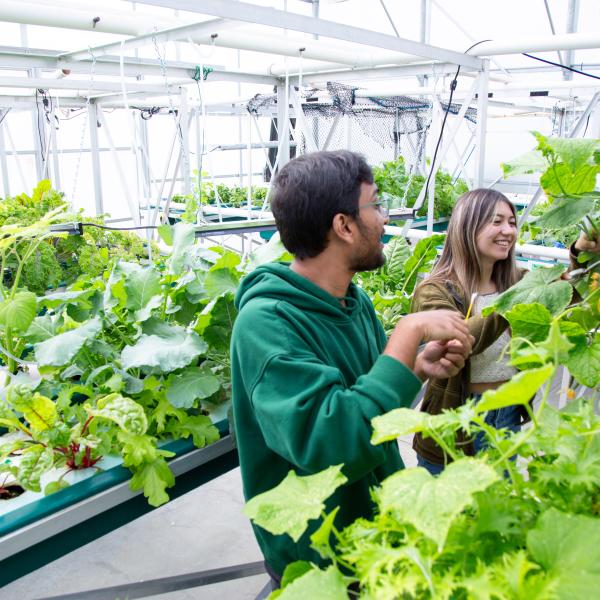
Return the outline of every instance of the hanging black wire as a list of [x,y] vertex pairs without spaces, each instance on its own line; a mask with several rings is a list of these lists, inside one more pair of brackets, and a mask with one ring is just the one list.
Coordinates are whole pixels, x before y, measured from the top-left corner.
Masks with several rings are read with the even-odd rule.
[[582,75],[596,79],[600,80],[600,76],[595,75],[581,70],[545,59],[538,57],[532,55],[527,53],[522,53],[524,56],[553,66]]
[[[460,64],[450,84],[450,96],[445,110],[443,119],[430,168],[426,181],[424,198],[426,200],[431,178],[434,169],[437,156],[442,139],[448,115],[452,102],[453,95],[457,85],[457,79],[461,69]],[[465,54],[478,45],[491,40],[485,39],[487,40],[481,40],[470,46],[464,53]]]

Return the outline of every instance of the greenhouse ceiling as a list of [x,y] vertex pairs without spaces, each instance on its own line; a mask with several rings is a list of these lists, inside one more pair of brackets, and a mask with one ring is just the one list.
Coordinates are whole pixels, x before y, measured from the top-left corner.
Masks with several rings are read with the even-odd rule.
[[197,65],[207,68],[206,81],[274,85],[287,76],[308,86],[321,87],[329,80],[341,81],[385,94],[448,92],[447,77],[461,67],[457,95],[471,86],[469,79],[489,66],[490,95],[531,99],[532,105],[545,105],[545,98],[591,98],[600,81],[539,60],[570,66],[591,75],[600,71],[600,5],[592,0],[517,2],[465,1],[448,4],[437,0],[414,0],[410,2],[351,0],[336,2],[288,0],[250,3],[227,0],[146,0],[142,2],[108,1],[100,7],[91,1],[41,0],[4,0],[0,6],[0,29],[4,43],[0,48],[0,93],[17,102],[42,87],[72,101],[126,91],[137,96],[160,97],[182,85],[193,85]]

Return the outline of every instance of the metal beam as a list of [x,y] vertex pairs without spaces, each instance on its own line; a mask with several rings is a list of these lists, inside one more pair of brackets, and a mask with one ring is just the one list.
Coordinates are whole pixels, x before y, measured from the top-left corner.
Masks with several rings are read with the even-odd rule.
[[225,0],[204,0],[200,3],[195,0],[141,0],[141,3],[199,13],[229,19],[234,19],[267,26],[290,30],[342,40],[348,42],[357,43],[444,62],[450,61],[469,69],[479,70],[482,66],[480,61],[461,53],[401,38],[335,22],[255,5],[244,2],[233,2]]
[[[340,69],[318,74],[303,73],[303,81],[305,86],[320,85],[330,81],[343,82],[361,82],[371,80],[410,77],[421,75],[432,75],[435,71],[435,75],[442,76],[455,73],[457,68],[455,63],[434,63],[429,62],[425,63],[413,64],[390,67],[351,69]],[[290,77],[290,83],[297,83],[298,77]]]
[[219,31],[240,25],[240,23],[223,19],[213,19],[213,20],[185,25],[148,33],[133,37],[122,42],[112,43],[94,47],[94,48],[61,54],[60,58],[67,60],[79,61],[80,60],[89,59],[91,51],[96,58],[115,52],[119,53],[126,49],[138,48],[155,42],[160,43],[185,39],[192,34],[204,35],[202,34],[217,35]]
[[82,30],[90,32],[107,33],[126,35],[139,35],[153,31],[159,21],[164,25],[172,26],[183,25],[183,21],[168,14],[158,15],[143,14],[139,12],[108,10],[100,5],[90,8],[72,3],[67,3],[55,1],[50,4],[23,0],[3,0],[0,4],[0,21],[43,26]]
[[277,158],[274,167],[275,170],[284,166],[290,160],[289,119],[290,110],[289,107],[289,99],[284,84],[277,86],[277,119],[278,145]]
[[[65,79],[54,79],[38,77],[34,78],[30,78],[15,76],[0,76],[0,87],[6,87],[40,89],[65,89],[78,91],[83,96],[87,96],[89,92],[90,81]],[[166,95],[167,91],[164,85],[148,84],[142,83],[124,82],[127,92],[143,92],[148,94],[153,93],[156,95]],[[96,91],[121,92],[122,87],[120,82],[111,82],[94,80],[93,90]],[[173,93],[178,93],[178,89],[181,85],[194,83],[190,80],[176,82],[172,81],[169,85]]]
[[[41,49],[26,49],[9,46],[0,46],[0,66],[12,69],[21,69],[38,68],[51,71],[69,70],[73,73],[89,74],[91,69],[91,62],[89,54],[86,60],[74,61],[59,58],[66,52]],[[268,85],[277,85],[277,78],[260,73],[250,73],[237,69],[227,69],[220,65],[207,64],[212,70],[207,76],[207,81],[236,81]],[[160,76],[161,72],[160,67],[155,59],[148,59],[132,57],[124,57],[124,73],[127,77]],[[94,71],[96,75],[114,75],[120,77],[120,56],[102,56],[96,60]],[[193,78],[197,64],[177,61],[165,61],[170,77],[177,78]]]

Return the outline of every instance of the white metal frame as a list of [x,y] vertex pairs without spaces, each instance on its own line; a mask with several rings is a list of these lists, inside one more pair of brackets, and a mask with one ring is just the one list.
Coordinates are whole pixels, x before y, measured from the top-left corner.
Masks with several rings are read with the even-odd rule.
[[[187,101],[186,86],[191,84],[196,65],[179,61],[164,61],[170,80],[163,85],[129,80],[161,74],[161,66],[156,61],[123,56],[123,50],[152,43],[184,40],[295,57],[282,65],[272,65],[268,72],[250,72],[214,65],[206,83],[217,81],[233,81],[277,85],[279,100],[277,114],[280,132],[278,166],[289,160],[289,117],[294,116],[298,121],[293,136],[302,128],[310,149],[317,149],[310,133],[304,125],[302,104],[293,88],[300,80],[307,85],[318,85],[327,80],[367,81],[371,78],[397,77],[399,82],[413,76],[449,75],[460,65],[462,75],[474,76],[477,92],[478,123],[475,138],[475,185],[483,185],[487,111],[500,98],[521,92],[517,85],[506,83],[508,74],[493,57],[523,51],[564,50],[567,64],[572,49],[600,47],[600,34],[576,34],[578,0],[569,0],[569,33],[508,43],[500,41],[481,43],[465,54],[426,44],[431,16],[435,9],[450,18],[436,0],[422,0],[421,42],[320,19],[314,5],[312,17],[230,0],[141,0],[144,4],[199,13],[210,19],[187,22],[175,17],[161,17],[158,29],[156,16],[102,10],[93,29],[131,36],[122,42],[102,45],[91,49],[60,52],[28,48],[0,47],[0,68],[27,69],[30,77],[0,76],[0,87],[43,88],[61,96],[61,106],[87,107],[92,159],[95,176],[96,212],[102,212],[99,147],[92,124],[100,117],[110,135],[101,107],[123,106],[123,95],[135,98],[136,104],[153,106],[161,96],[178,96],[179,122],[199,124],[199,107]],[[89,13],[80,9],[48,11],[42,0],[5,0],[0,7],[0,20],[24,23],[33,23],[90,30]],[[141,171],[136,192],[153,197],[153,178],[148,169],[149,153],[145,121],[139,129],[141,141],[130,145]],[[188,126],[181,127],[178,167],[181,176],[172,175],[171,190],[177,180],[182,180],[184,194],[191,190],[190,170],[186,163],[188,155]],[[310,34],[314,37],[301,42],[262,34],[258,36],[242,30],[244,22]],[[6,168],[6,153],[11,152],[18,159],[19,153],[10,148],[10,131],[7,124],[0,126],[0,163],[5,194],[10,192]],[[464,173],[464,158],[473,140],[461,151],[452,139],[457,126],[446,133],[442,151],[433,169],[437,169],[451,146]],[[0,96],[0,107],[31,111],[35,105],[29,93],[21,96]],[[91,66],[97,75],[120,76],[120,81],[94,81],[92,94],[87,81],[61,77],[67,69],[73,74],[89,74]],[[595,89],[593,83],[572,82],[566,77],[564,82],[551,84],[556,93]],[[52,152],[53,178],[61,180],[55,131],[50,128],[47,145]],[[462,115],[472,100],[472,94],[457,89],[455,98],[463,101]],[[50,173],[49,163],[36,148],[39,177],[41,168]],[[223,106],[226,115],[244,114],[244,107]],[[160,200],[170,169],[167,163],[162,184],[155,186]],[[137,223],[139,208],[134,202],[130,206],[131,216]],[[482,57],[490,57],[502,75],[491,72],[488,60]],[[60,78],[50,79],[41,74],[53,69]],[[425,94],[433,91],[426,87],[414,88],[413,93]],[[80,96],[75,98],[64,96],[65,90],[75,90]],[[57,0],[56,5],[73,8],[73,3]],[[258,146],[250,141],[239,154]],[[126,190],[127,184],[119,166],[117,170]],[[396,93],[406,93],[407,87],[399,85]],[[383,2],[383,7],[394,30],[394,24]],[[259,147],[265,148],[270,144],[260,139]],[[257,122],[250,117],[247,128],[252,132],[252,122]],[[369,96],[385,93],[370,89]],[[231,144],[221,144],[222,149],[236,147]],[[111,153],[116,150],[109,139]],[[175,150],[176,136],[171,147]]]

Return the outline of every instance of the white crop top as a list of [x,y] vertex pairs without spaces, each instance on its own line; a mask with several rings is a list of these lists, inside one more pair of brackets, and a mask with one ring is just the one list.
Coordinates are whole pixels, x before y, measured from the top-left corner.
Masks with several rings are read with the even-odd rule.
[[[509,380],[517,373],[517,369],[509,364],[510,355],[507,351],[500,359],[500,357],[504,349],[510,341],[511,337],[510,331],[508,328],[500,335],[498,339],[481,353],[471,356],[470,360],[471,370],[471,383],[497,382]],[[484,308],[492,304],[499,294],[496,292],[491,294],[477,295],[473,308],[473,315],[479,315]]]

